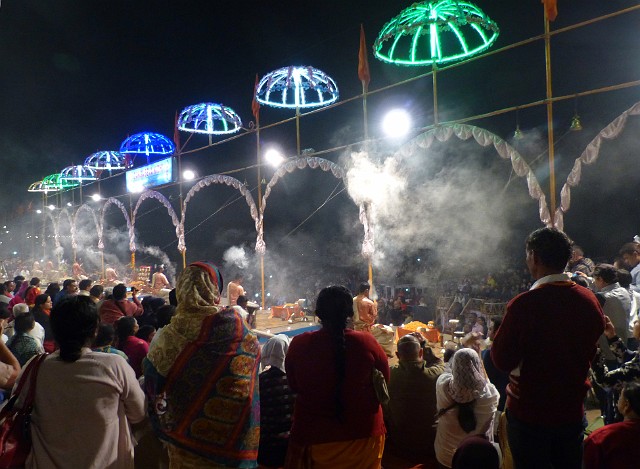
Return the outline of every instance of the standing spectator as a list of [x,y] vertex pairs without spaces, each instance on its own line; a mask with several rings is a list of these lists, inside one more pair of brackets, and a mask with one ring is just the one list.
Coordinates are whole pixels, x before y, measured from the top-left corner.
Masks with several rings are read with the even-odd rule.
[[619,412],[624,416],[624,421],[602,427],[594,431],[584,442],[584,469],[617,469],[637,467],[640,461],[640,412],[640,383],[627,383],[624,388],[618,403]]
[[143,307],[137,297],[137,291],[134,287],[131,292],[132,294],[132,302],[127,301],[127,289],[125,285],[121,283],[113,288],[112,299],[105,300],[101,306],[99,311],[101,323],[113,325],[119,319],[123,317],[139,316],[143,314]]
[[[563,232],[550,228],[542,228],[531,233],[526,240],[526,263],[535,282],[529,291],[516,296],[507,306],[507,312],[493,342],[491,357],[497,368],[510,373],[510,382],[507,389],[508,440],[517,469],[548,467],[567,469],[580,469],[582,459],[583,419],[584,413],[583,402],[588,389],[587,374],[596,350],[597,341],[604,329],[604,318],[598,301],[591,291],[572,282],[568,274],[562,273],[571,255],[571,241]],[[562,371],[552,365],[562,357]]]
[[259,345],[256,337],[233,309],[220,307],[220,292],[224,286],[218,268],[207,262],[194,262],[183,271],[177,283],[178,308],[175,315],[153,342],[144,364],[145,386],[149,395],[150,418],[159,438],[166,442],[171,467],[190,468],[256,467],[259,438],[259,396],[257,371],[259,362]]
[[35,298],[41,294],[40,285],[40,278],[35,277],[30,280],[30,283],[25,292],[24,300],[27,305],[31,308],[35,305]]
[[58,282],[51,282],[47,287],[44,293],[48,295],[51,299],[53,301],[56,296],[60,291],[61,290],[60,286]]
[[584,274],[588,277],[592,276],[595,266],[594,262],[589,258],[584,257],[584,253],[583,249],[579,246],[574,244],[572,247],[571,257],[568,263],[567,268],[568,271],[573,273],[580,272]]
[[635,242],[631,242],[623,245],[619,252],[620,256],[622,256],[624,262],[630,270],[630,273],[632,277],[631,288],[634,291],[640,292],[640,244]]
[[129,359],[129,363],[135,372],[137,377],[142,376],[142,361],[146,356],[149,350],[149,345],[146,341],[135,336],[139,328],[135,317],[126,316],[116,320],[115,327],[117,338],[117,348],[126,354]]
[[97,308],[99,309],[100,306],[104,296],[104,288],[102,285],[96,284],[97,285],[93,285],[89,291],[89,295],[92,300],[96,305]]
[[470,348],[463,348],[455,352],[451,360],[451,372],[445,371],[438,379],[436,385],[438,417],[435,447],[437,460],[443,466],[448,468],[452,467],[452,458],[460,443],[469,435],[483,435],[493,442],[493,421],[499,398],[498,392],[494,385],[489,382],[482,367],[481,361],[476,351]]
[[142,421],[145,416],[144,395],[131,368],[122,357],[112,354],[94,352],[89,348],[95,335],[99,320],[95,306],[89,298],[75,296],[53,308],[51,315],[51,326],[60,349],[47,357],[40,365],[35,393],[35,398],[31,421],[32,448],[25,466],[30,469],[46,467],[67,468],[133,468],[134,441],[129,424]]
[[389,370],[387,358],[384,351],[371,334],[346,329],[347,319],[353,316],[353,298],[349,290],[340,286],[331,286],[320,291],[316,304],[316,314],[322,322],[322,329],[301,334],[293,338],[285,363],[290,387],[297,395],[287,461],[285,467],[289,469],[305,467],[356,467],[364,469],[379,468],[384,447],[385,429],[382,410],[374,389],[372,374],[374,368],[383,373],[385,381],[389,381]]
[[434,355],[431,348],[427,346],[424,338],[408,334],[397,341],[397,352],[398,364],[390,369],[389,395],[390,399],[384,409],[385,422],[388,430],[384,451],[415,464],[426,464],[435,457],[434,446],[436,432],[434,427],[437,410],[436,393],[436,381],[444,371],[444,363]]
[[290,435],[295,399],[295,395],[289,386],[285,370],[285,359],[289,346],[290,339],[285,334],[278,334],[268,340],[262,349],[261,363],[264,370],[259,376],[260,398],[260,441],[257,461],[262,466],[278,468],[284,466]]

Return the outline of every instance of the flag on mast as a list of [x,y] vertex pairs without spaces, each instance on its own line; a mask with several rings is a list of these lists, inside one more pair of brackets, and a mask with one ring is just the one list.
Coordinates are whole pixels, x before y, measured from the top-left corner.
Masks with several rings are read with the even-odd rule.
[[256,74],[254,89],[253,99],[251,107],[252,107],[252,112],[257,122],[259,119],[259,115],[260,105],[258,101],[257,100],[257,95],[259,80],[258,74]]
[[370,74],[368,61],[368,57],[366,45],[365,35],[363,26],[361,23],[360,34],[360,44],[358,58],[359,58],[358,69],[358,76],[362,83],[365,90],[368,90],[368,86],[370,81]]
[[556,18],[558,14],[557,4],[557,0],[541,0],[541,1],[544,5],[546,13],[546,15],[549,21],[554,21]]

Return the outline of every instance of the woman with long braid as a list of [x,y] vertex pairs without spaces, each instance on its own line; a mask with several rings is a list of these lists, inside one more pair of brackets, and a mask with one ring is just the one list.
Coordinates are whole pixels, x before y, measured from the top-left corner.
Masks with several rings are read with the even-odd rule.
[[380,467],[384,444],[385,429],[381,407],[377,399],[372,378],[374,368],[381,371],[388,383],[389,377],[388,361],[384,351],[371,334],[346,329],[347,319],[353,315],[353,297],[350,291],[340,286],[332,286],[323,289],[317,297],[316,312],[322,323],[322,330],[300,334],[293,339],[286,357],[285,366],[290,387],[297,395],[285,469],[376,469]]

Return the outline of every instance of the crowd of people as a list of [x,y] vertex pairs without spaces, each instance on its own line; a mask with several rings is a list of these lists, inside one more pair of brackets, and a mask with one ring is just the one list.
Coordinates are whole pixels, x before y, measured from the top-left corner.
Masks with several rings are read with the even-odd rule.
[[[526,239],[526,263],[535,283],[510,301],[504,318],[494,318],[486,328],[490,344],[487,348],[479,328],[460,343],[446,345],[443,358],[418,331],[401,337],[396,345],[397,365],[393,365],[371,331],[377,327],[378,308],[365,281],[353,295],[346,287],[332,286],[320,290],[314,307],[322,328],[291,337],[276,334],[261,345],[241,309],[220,305],[225,285],[219,268],[208,262],[195,262],[182,271],[168,305],[162,298],[145,297],[142,301],[122,283],[105,293],[100,285],[68,279],[61,285],[50,284],[42,294],[39,279],[14,278],[0,285],[0,384],[7,398],[13,389],[21,389],[22,372],[48,352],[39,364],[30,426],[32,443],[26,467],[132,468],[144,456],[144,467],[201,468],[352,468],[411,467],[422,464],[426,468],[634,468],[640,459],[640,446],[633,444],[640,435],[640,358],[635,350],[640,334],[636,290],[640,290],[640,244],[625,245],[620,253],[630,272],[617,265],[589,263],[563,232],[543,227]],[[586,395],[590,373],[599,391],[606,424],[584,440]]]

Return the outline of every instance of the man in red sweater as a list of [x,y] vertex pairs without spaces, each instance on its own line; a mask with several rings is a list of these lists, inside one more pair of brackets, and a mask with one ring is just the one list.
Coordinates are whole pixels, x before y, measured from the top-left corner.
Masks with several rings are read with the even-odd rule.
[[113,288],[112,299],[105,300],[99,308],[100,323],[113,325],[119,318],[126,316],[139,316],[143,314],[143,307],[137,297],[137,291],[134,287],[132,290],[132,302],[128,301],[126,297],[127,290],[125,284],[118,284]]
[[516,296],[507,306],[507,312],[492,345],[491,356],[497,368],[510,373],[507,394],[508,437],[516,469],[544,468],[580,469],[582,463],[583,401],[588,389],[587,374],[596,350],[597,341],[604,330],[604,317],[598,301],[591,291],[572,282],[564,270],[571,255],[571,240],[562,232],[548,227],[531,232],[526,241],[526,263],[535,282],[529,291]]

